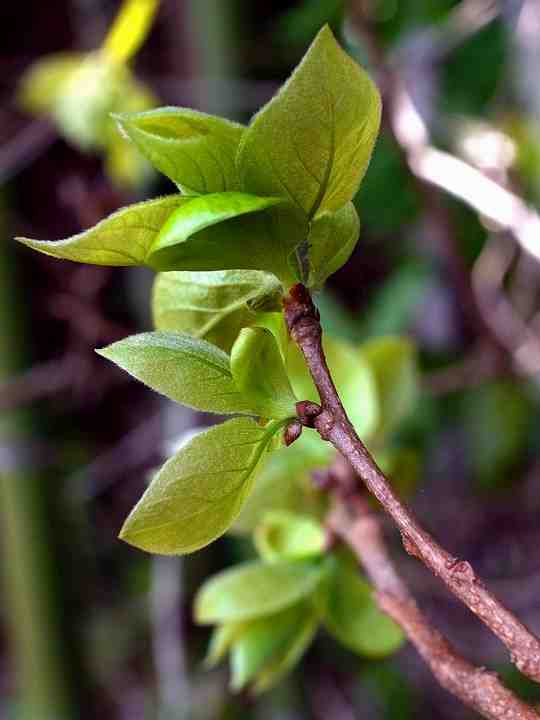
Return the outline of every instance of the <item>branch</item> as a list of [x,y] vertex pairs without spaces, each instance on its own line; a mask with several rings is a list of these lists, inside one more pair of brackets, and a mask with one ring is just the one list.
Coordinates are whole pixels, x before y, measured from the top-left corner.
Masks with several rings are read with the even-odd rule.
[[330,529],[347,544],[355,554],[375,589],[377,605],[397,623],[428,665],[441,686],[457,697],[466,705],[490,720],[538,720],[537,712],[503,686],[495,673],[474,666],[456,653],[445,637],[429,624],[397,572],[387,552],[378,519],[371,510],[367,501],[356,493],[345,500],[339,500],[328,518]]
[[318,414],[301,417],[301,403],[299,410],[300,420],[317,430],[322,438],[330,442],[349,462],[369,490],[377,499],[399,528],[406,551],[420,559],[474,613],[479,617],[506,646],[510,652],[512,661],[522,673],[540,683],[540,641],[508,610],[489,592],[468,562],[454,557],[439,545],[418,523],[394,492],[386,478],[356,433],[344,410],[328,368],[321,342],[322,332],[318,312],[307,289],[299,283],[291,289],[284,302],[284,312],[290,335],[301,349],[319,394],[321,403]]

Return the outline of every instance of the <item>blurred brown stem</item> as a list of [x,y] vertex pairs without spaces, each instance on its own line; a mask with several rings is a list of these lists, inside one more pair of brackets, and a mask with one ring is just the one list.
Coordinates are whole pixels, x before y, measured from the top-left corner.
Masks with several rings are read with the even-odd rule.
[[535,681],[540,681],[540,641],[508,610],[489,592],[468,562],[454,557],[438,544],[430,534],[423,529],[394,492],[390,484],[356,433],[343,407],[328,368],[322,345],[322,331],[318,312],[307,289],[299,284],[292,287],[284,301],[284,311],[289,333],[302,352],[320,397],[321,405],[317,415],[310,413],[302,415],[303,402],[298,404],[299,418],[305,424],[315,428],[323,439],[329,441],[347,460],[399,528],[406,551],[418,558],[473,612],[479,617],[506,646],[510,652],[512,661],[520,671]]
[[378,607],[397,623],[428,665],[441,686],[457,697],[466,705],[490,720],[531,719],[538,718],[537,712],[503,686],[495,673],[476,667],[456,653],[444,636],[429,624],[397,572],[387,551],[378,518],[372,511],[368,502],[358,491],[344,498],[339,498],[328,518],[328,524],[333,533],[344,541],[354,553],[373,586]]

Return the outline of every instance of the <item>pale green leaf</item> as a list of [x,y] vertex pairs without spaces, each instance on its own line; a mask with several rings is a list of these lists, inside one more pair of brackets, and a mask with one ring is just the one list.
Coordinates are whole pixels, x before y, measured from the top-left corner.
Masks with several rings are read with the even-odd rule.
[[204,664],[207,668],[211,668],[218,664],[225,656],[231,647],[234,641],[237,640],[248,625],[247,623],[227,623],[222,625],[218,625],[213,631],[211,637],[207,653],[204,660]]
[[[348,343],[328,336],[323,336],[323,346],[331,373],[347,413],[360,437],[367,439],[378,428],[379,414],[377,390],[370,367],[361,353]],[[288,345],[287,369],[296,397],[301,400],[309,400],[320,402],[319,396],[307,369],[304,359],[294,342]]]
[[130,336],[98,351],[100,355],[112,361],[154,390],[177,402],[202,411],[221,413],[234,413],[257,414],[242,393],[238,391],[230,371],[229,357],[223,351],[207,342],[181,333],[156,331]]
[[226,270],[210,272],[175,272],[159,273],[154,284],[152,306],[155,327],[161,330],[178,330],[206,340],[229,352],[241,329],[257,321],[257,312],[266,309],[280,309],[280,300],[283,290],[277,279],[272,274],[251,270]]
[[275,614],[254,620],[248,623],[239,637],[232,643],[231,658],[231,689],[238,691],[254,680],[260,672],[265,670],[267,665],[275,663],[286,654],[292,642],[295,638],[298,627],[302,625],[305,616],[310,613],[310,606],[305,603],[299,603]]
[[251,562],[225,570],[205,582],[197,594],[194,611],[196,621],[201,624],[240,622],[252,620],[274,614],[294,604],[313,593],[324,576],[324,567],[313,562],[301,561],[297,562],[274,564],[264,564],[260,562]]
[[239,148],[237,160],[241,180],[245,189],[261,195],[281,195],[296,204],[307,216],[312,217],[318,212],[338,210],[354,197],[367,168],[380,123],[381,105],[377,89],[363,69],[354,62],[336,42],[329,27],[325,26],[318,34],[301,63],[277,95],[257,114],[244,134]]
[[202,194],[241,190],[234,159],[244,128],[240,124],[185,108],[166,107],[146,112],[117,115],[116,119],[122,132],[134,143],[139,150],[156,168],[175,182],[182,191],[189,194]]
[[120,537],[127,542],[146,551],[165,555],[189,553],[204,547],[223,534],[236,518],[252,486],[257,468],[275,431],[275,426],[262,427],[250,418],[235,418],[197,435],[161,468],[123,526]]
[[258,552],[262,559],[268,562],[302,559],[321,555],[325,548],[326,538],[323,526],[316,520],[308,516],[281,510],[273,510],[269,509],[255,531],[254,542]]
[[253,692],[257,694],[264,692],[275,686],[297,664],[312,642],[319,625],[319,617],[312,607],[306,607],[305,611],[293,631],[286,648],[269,662],[265,666],[258,674],[253,687]]
[[387,336],[373,339],[361,345],[361,354],[369,366],[375,381],[379,410],[379,419],[376,432],[377,440],[381,441],[396,428],[405,417],[412,412],[419,393],[419,379],[415,347],[409,339],[395,336]]
[[382,657],[396,651],[403,642],[403,632],[389,617],[378,609],[374,601],[372,589],[345,555],[340,554],[335,557],[334,571],[328,583],[328,596],[325,604],[324,621],[328,629],[343,645],[360,654],[370,657]]
[[319,288],[324,284],[325,280],[347,262],[358,240],[360,225],[357,213],[353,204],[350,202],[336,212],[325,212],[321,214],[312,222],[308,239],[308,260],[309,266],[308,287]]
[[154,241],[147,261],[155,270],[186,270],[199,271],[237,269],[252,269],[272,272],[289,286],[292,277],[289,265],[289,256],[296,243],[301,240],[303,229],[298,229],[299,215],[291,208],[276,208],[283,201],[279,198],[260,197],[243,193],[227,192],[194,197],[169,218]]
[[43,58],[32,64],[22,75],[17,93],[17,101],[24,110],[37,114],[48,113],[52,112],[58,98],[62,92],[69,77],[83,63],[84,55],[77,53],[58,53]]
[[72,237],[61,241],[41,241],[24,238],[16,238],[33,249],[55,257],[90,264],[114,266],[129,266],[145,264],[148,251],[166,220],[178,207],[190,200],[178,194],[147,201],[128,206],[112,214],[90,229]]
[[296,400],[290,385],[276,340],[270,330],[259,327],[242,329],[231,351],[231,371],[238,390],[244,394],[248,403],[256,410],[258,415],[277,419],[296,416]]
[[238,534],[250,533],[257,527],[269,510],[283,510],[293,512],[308,512],[316,516],[321,516],[325,508],[325,495],[315,489],[311,476],[311,470],[328,466],[332,461],[335,452],[329,444],[321,440],[318,434],[305,430],[299,439],[290,447],[274,451],[261,469],[253,489],[237,520],[231,530]]

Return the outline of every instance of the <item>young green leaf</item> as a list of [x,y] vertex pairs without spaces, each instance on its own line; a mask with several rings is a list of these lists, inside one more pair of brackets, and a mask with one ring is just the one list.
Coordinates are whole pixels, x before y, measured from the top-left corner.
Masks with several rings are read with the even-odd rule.
[[381,107],[378,91],[366,73],[339,46],[326,25],[319,33],[300,64],[280,91],[255,117],[243,136],[238,152],[237,161],[241,180],[245,189],[261,195],[281,195],[297,205],[310,219],[318,212],[338,210],[354,196],[366,171],[379,127]]
[[354,205],[350,202],[335,212],[325,212],[321,214],[312,222],[308,239],[308,261],[309,265],[308,286],[316,289],[322,287],[326,279],[346,263],[354,249],[358,238],[360,226],[359,219]]
[[314,488],[310,470],[329,465],[332,461],[335,451],[315,433],[304,432],[300,438],[290,447],[277,450],[271,454],[259,473],[255,486],[231,531],[240,534],[252,533],[262,521],[269,509],[312,514],[317,517],[321,516],[325,508],[325,496]]
[[284,650],[272,659],[259,673],[253,686],[253,693],[258,694],[264,692],[275,686],[299,661],[311,643],[317,631],[320,620],[313,607],[308,606],[293,631]]
[[121,130],[156,168],[172,180],[186,194],[202,194],[241,190],[234,159],[244,128],[240,124],[185,108],[166,107],[140,113],[128,113],[115,116]]
[[166,332],[149,332],[128,337],[96,352],[117,365],[154,390],[177,402],[199,410],[223,414],[230,413],[257,414],[243,393],[239,392],[231,375],[229,358],[223,351],[207,342],[182,333]]
[[386,615],[379,610],[374,602],[372,589],[362,577],[347,556],[340,554],[335,557],[334,571],[328,583],[328,594],[324,609],[324,622],[329,630],[343,645],[360,654],[370,657],[382,657],[396,651],[403,642],[403,635],[399,627]]
[[246,624],[244,631],[232,644],[231,659],[231,686],[233,690],[240,690],[257,677],[260,672],[270,663],[274,663],[286,653],[296,633],[297,627],[301,626],[304,618],[310,611],[308,603],[299,603],[275,614],[254,620]]
[[226,623],[216,627],[212,633],[207,653],[204,660],[204,664],[207,668],[211,668],[218,664],[225,656],[231,647],[234,641],[238,639],[243,631],[248,627],[248,623]]
[[[283,208],[281,213],[276,206],[284,201],[280,198],[260,197],[243,193],[229,192],[208,195],[192,198],[167,220],[153,244],[147,261],[155,270],[193,270],[198,271],[236,269],[253,269],[271,272],[290,283],[291,271],[288,265],[289,255],[302,236],[297,227],[297,214],[293,209]],[[291,226],[285,228],[287,234],[276,235],[276,218],[286,217]],[[274,242],[277,237],[281,242]]]
[[126,207],[112,214],[90,229],[72,237],[61,241],[39,241],[26,238],[16,238],[21,242],[35,250],[55,257],[83,263],[112,266],[132,266],[145,264],[148,251],[164,223],[171,214],[183,204],[188,203],[190,199],[177,194],[147,201]]
[[236,518],[252,486],[258,466],[276,429],[273,425],[262,427],[250,418],[235,418],[197,435],[163,466],[127,519],[119,537],[132,545],[149,552],[168,555],[189,553],[204,547],[223,534]]
[[277,419],[296,416],[296,399],[291,388],[277,343],[271,331],[260,327],[243,328],[231,350],[231,371],[237,387],[245,396],[247,402],[263,417],[271,417]]
[[321,555],[325,547],[326,538],[324,529],[321,524],[311,517],[281,510],[268,510],[261,523],[257,526],[254,537],[254,542],[258,552],[262,559],[267,562],[302,559]]
[[407,415],[411,412],[418,397],[419,387],[418,371],[416,361],[416,352],[413,344],[408,338],[388,336],[373,339],[361,345],[361,354],[370,367],[376,386],[376,392],[380,411],[376,434],[379,441],[392,432]]
[[205,582],[199,590],[195,600],[194,614],[196,622],[204,624],[243,622],[274,614],[309,596],[317,587],[323,578],[325,569],[323,565],[305,561],[275,564],[266,564],[259,562],[251,562],[225,570]]
[[157,329],[182,331],[194,336],[203,338],[229,353],[241,329],[255,322],[257,310],[280,310],[280,300],[283,290],[278,280],[272,274],[250,270],[227,270],[210,272],[176,272],[158,273],[154,284],[152,304],[154,323]]

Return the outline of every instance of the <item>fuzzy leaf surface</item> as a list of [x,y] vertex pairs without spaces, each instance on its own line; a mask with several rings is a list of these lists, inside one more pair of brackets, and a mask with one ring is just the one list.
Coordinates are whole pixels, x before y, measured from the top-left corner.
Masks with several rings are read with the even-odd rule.
[[247,621],[274,614],[294,604],[311,594],[322,580],[324,573],[323,566],[310,562],[298,562],[267,564],[260,562],[251,562],[223,571],[205,582],[197,594],[194,611],[196,621],[201,624],[208,624]]
[[244,127],[231,121],[184,108],[166,107],[140,113],[128,113],[115,116],[120,129],[135,145],[138,149],[158,170],[168,177],[186,194],[202,194],[241,190],[235,163],[235,157]]
[[264,428],[250,418],[235,418],[197,435],[161,468],[123,526],[120,537],[131,545],[150,552],[168,555],[189,553],[206,546],[225,532],[237,516],[252,486],[258,466],[273,435],[273,427]]
[[318,212],[338,210],[354,196],[366,171],[379,127],[381,110],[379,93],[365,71],[350,58],[337,43],[330,29],[326,25],[318,34],[300,64],[275,97],[257,114],[244,134],[239,148],[237,162],[243,187],[254,193],[286,197],[311,218]]
[[65,240],[57,241],[41,241],[24,238],[17,238],[24,244],[47,255],[83,263],[111,266],[132,266],[145,265],[148,251],[158,234],[162,226],[172,213],[190,200],[178,194],[147,201],[128,206],[112,214],[90,229]]
[[280,309],[281,285],[272,274],[250,270],[228,270],[210,272],[176,272],[158,273],[154,284],[152,304],[154,323],[157,329],[182,331],[194,336],[203,338],[229,352],[241,329],[256,321],[256,312],[260,310]]
[[257,410],[258,415],[277,419],[296,416],[296,399],[291,388],[277,343],[270,330],[259,327],[242,329],[231,351],[231,371],[237,387],[245,396],[250,405]]
[[202,411],[224,414],[231,413],[257,414],[238,390],[231,375],[229,358],[225,352],[205,341],[180,333],[156,331],[130,336],[98,351],[100,355],[112,361],[154,390],[177,402]]

